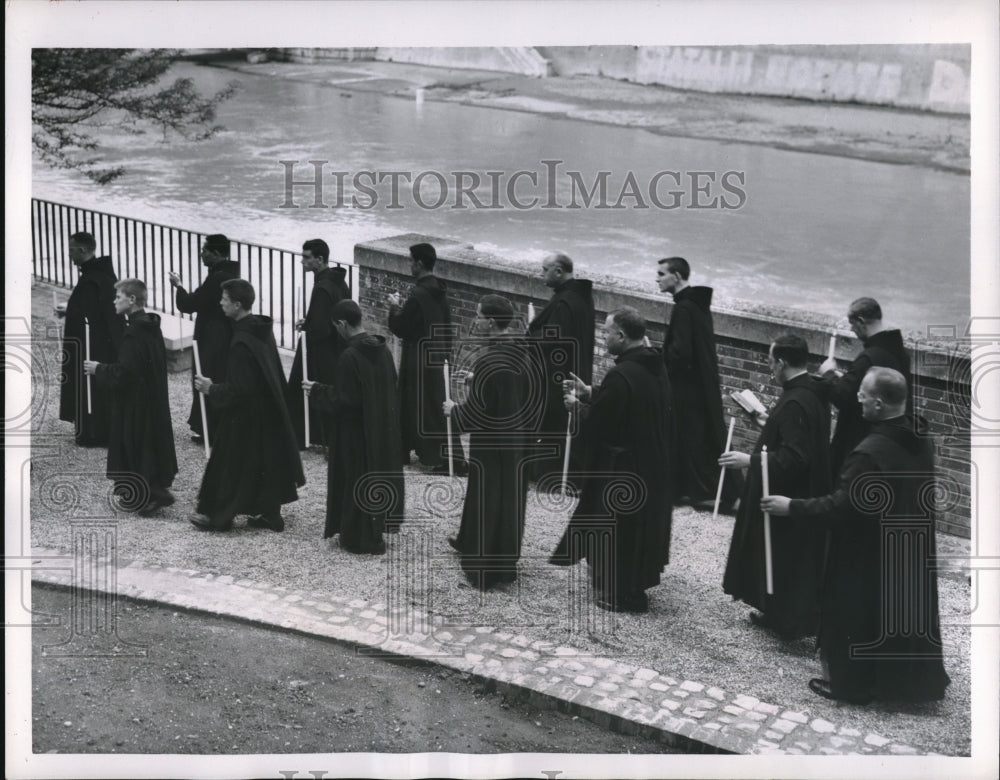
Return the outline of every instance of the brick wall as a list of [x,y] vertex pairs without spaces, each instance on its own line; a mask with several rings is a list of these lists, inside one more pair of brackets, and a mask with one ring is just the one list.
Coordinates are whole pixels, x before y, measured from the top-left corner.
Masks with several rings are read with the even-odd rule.
[[[460,242],[416,234],[406,234],[355,246],[355,262],[359,267],[359,300],[369,330],[389,336],[387,296],[394,291],[405,295],[413,282],[409,272],[409,245],[426,241],[435,245],[439,259],[434,273],[448,285],[452,314],[462,333],[468,333],[479,299],[491,291],[506,296],[525,320],[529,301],[540,311],[551,294],[541,281],[539,270],[521,268]],[[966,538],[970,537],[969,358],[961,339],[935,345],[909,342],[918,410],[929,420],[936,438],[944,508],[939,519],[939,530]],[[728,397],[729,391],[749,388],[769,407],[780,392],[770,379],[766,358],[769,345],[775,336],[788,331],[804,338],[814,353],[808,366],[814,371],[825,357],[832,321],[824,326],[811,317],[789,310],[737,310],[713,307],[720,375],[726,411],[737,416],[733,448],[748,451],[756,440],[758,430]],[[600,328],[608,312],[625,305],[634,306],[647,318],[649,338],[655,346],[661,344],[670,307],[665,296],[594,284],[596,332],[594,378],[597,383],[612,363],[606,354]],[[848,334],[838,338],[836,356],[845,366],[860,348]]]

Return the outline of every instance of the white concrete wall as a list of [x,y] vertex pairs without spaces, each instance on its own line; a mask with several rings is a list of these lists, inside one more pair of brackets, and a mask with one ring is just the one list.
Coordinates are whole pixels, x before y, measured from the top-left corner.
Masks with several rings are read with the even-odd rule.
[[400,62],[430,66],[505,72],[538,77],[548,75],[548,64],[534,47],[419,47],[413,48],[379,47],[374,55],[376,60]]
[[551,62],[554,75],[598,75],[646,84],[653,84],[709,92],[767,95],[837,102],[853,102],[956,113],[969,113],[970,46],[962,44],[929,44],[921,45],[877,45],[713,47],[684,46],[640,47],[619,46],[567,47],[541,47],[540,52]]

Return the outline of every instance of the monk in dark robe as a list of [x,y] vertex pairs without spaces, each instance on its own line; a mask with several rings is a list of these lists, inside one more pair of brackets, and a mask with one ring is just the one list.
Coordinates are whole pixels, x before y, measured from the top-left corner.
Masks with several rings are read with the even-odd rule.
[[474,363],[467,400],[459,404],[446,400],[443,409],[458,429],[469,433],[469,479],[458,536],[448,541],[461,555],[461,565],[470,584],[483,590],[514,581],[523,538],[528,480],[525,470],[530,432],[537,431],[543,409],[540,394],[530,392],[543,382],[540,362],[532,361],[524,339],[514,337],[508,330],[515,314],[512,304],[500,295],[486,295],[478,303],[473,333],[487,341]]
[[[332,311],[337,302],[352,298],[346,279],[347,268],[328,268],[330,249],[322,239],[313,239],[303,243],[302,264],[305,271],[314,273],[314,282],[305,316],[295,324],[306,340],[309,381],[331,386],[335,383],[337,361],[345,343],[333,326]],[[305,449],[304,405],[302,391],[303,372],[301,343],[298,343],[289,376],[287,403],[300,449]],[[317,407],[311,405],[310,416],[310,444],[328,446],[325,416]]]
[[[536,442],[555,451],[550,457],[532,459],[532,474],[536,478],[562,470],[568,414],[563,402],[562,382],[572,373],[589,385],[592,377],[594,355],[595,313],[591,280],[574,278],[574,263],[566,254],[555,253],[546,257],[541,268],[544,284],[554,292],[550,301],[528,325],[528,336],[536,340],[545,364],[547,380],[544,387],[544,418]],[[581,465],[576,455],[580,450],[571,444],[571,466],[575,469]]]
[[773,594],[766,593],[764,522],[759,506],[762,493],[761,449],[767,447],[770,492],[804,498],[828,494],[832,487],[829,468],[830,406],[821,398],[817,379],[807,374],[808,346],[801,337],[783,334],[771,344],[768,363],[773,378],[784,390],[767,418],[752,455],[733,451],[722,454],[718,463],[729,469],[749,469],[736,519],[723,582],[723,591],[759,610],[749,617],[755,625],[774,629],[784,639],[815,635],[818,626],[820,587],[826,531],[821,526],[774,517],[770,521]]
[[[714,501],[719,474],[718,459],[725,447],[726,435],[711,307],[713,288],[689,285],[690,267],[685,258],[673,257],[658,261],[657,279],[660,290],[671,294],[674,302],[666,332],[663,353],[673,393],[676,426],[673,480],[677,499],[686,498],[690,504]],[[743,478],[738,470],[726,475],[720,507],[729,512],[743,492]]]
[[331,427],[326,518],[324,539],[338,534],[341,547],[350,552],[380,554],[386,551],[383,533],[398,533],[405,501],[403,475],[398,456],[399,436],[399,416],[395,366],[384,337],[367,333],[362,326],[362,312],[354,301],[345,298],[334,305],[331,315],[335,329],[346,345],[339,357],[333,386],[307,380],[300,384],[309,394],[310,405],[325,412]]
[[127,321],[115,363],[84,361],[86,374],[95,376],[96,384],[111,391],[112,399],[107,475],[115,484],[115,492],[124,510],[138,510],[140,515],[149,516],[159,509],[173,504],[175,499],[168,489],[178,471],[169,406],[165,347],[158,314],[144,312],[147,295],[146,285],[136,278],[116,282],[115,311]]
[[916,702],[942,700],[950,680],[943,666],[935,555],[936,544],[932,500],[935,491],[934,444],[921,425],[905,415],[909,391],[902,373],[877,366],[864,375],[858,395],[864,418],[871,426],[868,434],[847,457],[834,492],[821,497],[795,499],[775,494],[761,501],[761,508],[773,515],[790,515],[791,522],[825,525],[832,533],[824,580],[818,645],[826,676],[810,680],[809,688],[822,697],[864,705],[873,699]]
[[[449,473],[444,455],[447,436],[442,406],[445,399],[443,360],[450,356],[453,334],[446,285],[432,273],[437,260],[435,248],[424,242],[410,247],[411,272],[417,280],[404,304],[396,293],[389,296],[389,330],[403,341],[399,373],[401,445],[401,459],[404,466],[410,462],[410,452],[415,450],[422,464],[431,468],[437,473]],[[454,432],[451,444],[457,474],[466,473],[460,438]]]
[[86,345],[85,322],[90,326],[90,360],[103,363],[115,363],[124,328],[124,319],[116,314],[114,305],[116,276],[110,257],[95,257],[96,241],[90,233],[81,232],[71,236],[69,242],[69,257],[79,270],[79,278],[66,304],[63,346],[65,360],[64,379],[60,393],[59,419],[74,423],[76,445],[90,447],[108,445],[111,420],[111,395],[108,387],[91,382],[91,412],[87,408],[87,389],[83,366]]
[[[202,374],[216,382],[221,382],[225,377],[228,351],[232,338],[232,323],[219,306],[222,282],[239,277],[239,264],[230,260],[230,242],[224,234],[214,234],[206,237],[201,249],[201,260],[209,272],[200,286],[192,292],[185,291],[178,274],[171,272],[168,276],[170,283],[175,289],[175,303],[179,312],[196,314],[193,337],[197,343]],[[187,423],[192,432],[192,439],[200,442],[204,434],[197,391],[195,389]],[[211,445],[217,415],[215,407],[209,405],[206,410]],[[196,368],[192,361],[192,377]]]
[[837,370],[836,359],[828,359],[821,364],[822,386],[832,405],[838,409],[837,421],[831,446],[831,467],[834,478],[838,475],[847,456],[868,433],[870,425],[863,417],[857,396],[861,381],[871,367],[876,366],[891,368],[901,373],[910,389],[907,399],[907,414],[913,414],[912,381],[909,358],[900,330],[887,328],[883,325],[881,308],[875,300],[870,298],[859,298],[851,303],[848,313],[849,326],[865,347],[844,373]]
[[581,439],[585,449],[586,475],[579,502],[567,529],[549,561],[557,565],[570,565],[585,557],[588,561],[597,606],[612,611],[643,612],[649,610],[646,590],[659,584],[660,574],[669,557],[672,510],[671,484],[669,480],[671,416],[670,385],[659,349],[643,346],[646,328],[645,320],[634,308],[626,307],[609,314],[604,327],[606,349],[617,361],[596,391],[574,376],[566,384],[568,408],[577,408],[581,419]]
[[301,461],[285,402],[285,380],[273,334],[273,320],[269,317],[250,314],[256,292],[246,280],[232,279],[222,283],[221,309],[233,322],[233,339],[229,350],[224,382],[217,382],[196,374],[195,385],[219,413],[217,430],[198,496],[197,514],[191,521],[199,530],[220,531],[231,530],[235,515],[249,515],[248,526],[283,531],[284,521],[280,511],[281,505],[297,500],[296,488],[305,484]]

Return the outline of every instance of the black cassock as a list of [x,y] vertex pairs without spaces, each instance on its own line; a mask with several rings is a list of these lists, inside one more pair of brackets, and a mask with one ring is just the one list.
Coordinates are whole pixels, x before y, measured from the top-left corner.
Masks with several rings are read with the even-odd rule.
[[[239,264],[234,261],[223,261],[211,267],[201,286],[189,293],[182,287],[176,288],[175,299],[177,309],[182,313],[196,313],[193,335],[198,344],[202,374],[215,382],[221,382],[225,376],[228,351],[233,332],[231,322],[222,311],[220,304],[223,282],[239,277]],[[187,423],[194,434],[202,435],[203,431],[198,391],[194,389],[191,409]],[[210,443],[217,421],[216,409],[206,406],[209,427]],[[192,377],[196,371],[192,358]]]
[[[327,268],[316,273],[303,330],[307,345],[309,380],[333,386],[337,362],[344,345],[332,323],[331,315],[335,304],[344,299],[350,299],[350,291],[345,280],[347,268]],[[293,363],[289,374],[287,403],[300,450],[305,448],[304,405],[301,383],[303,378],[301,344],[297,343]],[[310,443],[330,446],[327,436],[324,416],[317,407],[310,410]]]
[[543,408],[541,394],[531,392],[541,379],[541,367],[523,339],[504,336],[490,341],[473,365],[473,377],[466,401],[452,408],[453,425],[469,434],[469,479],[457,542],[461,555],[461,565],[471,583],[483,589],[514,580],[523,538],[528,481],[526,456],[530,436],[538,427]]
[[836,478],[847,456],[870,430],[870,424],[863,419],[860,404],[857,399],[857,394],[864,376],[871,367],[885,367],[894,369],[902,373],[908,385],[907,413],[912,414],[913,391],[909,357],[899,330],[884,330],[863,341],[864,348],[851,364],[843,375],[839,377],[832,371],[824,375],[822,383],[831,403],[839,410],[831,447],[831,475]]
[[922,701],[940,700],[950,680],[943,667],[935,560],[936,541],[932,507],[935,483],[933,439],[915,433],[912,418],[904,417],[872,424],[871,431],[846,459],[835,492],[824,497],[791,501],[791,520],[801,522],[824,522],[832,532],[823,590],[819,647],[834,695],[845,698]]
[[163,498],[178,471],[169,406],[165,348],[158,314],[138,312],[129,315],[116,362],[99,364],[95,376],[96,381],[112,395],[110,434],[106,476],[116,482],[116,490],[130,509],[142,509],[149,501]]
[[[402,464],[408,464],[410,451],[415,450],[422,464],[436,467],[446,462],[443,452],[447,437],[442,405],[445,399],[443,358],[451,359],[453,337],[441,332],[450,330],[451,318],[445,284],[429,273],[418,280],[400,311],[389,314],[388,323],[391,332],[402,340],[399,376],[401,445]],[[456,432],[452,441],[452,453],[461,460],[463,448]]]
[[659,349],[636,346],[618,357],[599,388],[595,388],[591,405],[581,407],[581,438],[585,448],[586,473],[580,500],[567,529],[550,561],[558,565],[568,565],[587,557],[596,596],[620,609],[642,609],[645,605],[645,590],[659,584],[661,571],[669,559],[672,512],[672,497],[670,480],[671,416],[670,385]]
[[[562,382],[571,372],[590,385],[592,379],[596,322],[591,280],[571,279],[558,286],[549,302],[528,325],[528,335],[537,340],[546,369],[546,379],[544,387],[544,415],[539,433],[545,441],[558,447],[560,452],[550,457],[533,461],[533,473],[537,476],[554,471],[561,471],[568,414],[563,403]],[[573,467],[578,468],[581,464],[574,455]],[[571,454],[579,449],[574,447]]]
[[378,553],[384,551],[383,530],[393,532],[401,524],[405,498],[403,475],[399,460],[399,416],[395,366],[384,337],[363,333],[349,339],[337,362],[335,385],[314,384],[310,394],[310,405],[325,412],[331,427],[326,518],[324,539],[339,533],[341,546],[352,553]]
[[237,514],[276,516],[281,505],[297,500],[296,487],[305,484],[301,461],[285,402],[285,381],[272,330],[272,318],[264,316],[248,315],[234,323],[224,380],[211,386],[207,400],[218,412],[217,428],[199,493],[197,511],[209,517],[217,530],[228,530]]
[[90,326],[90,359],[103,363],[115,363],[125,324],[123,318],[115,313],[114,300],[117,279],[110,256],[88,260],[80,268],[78,281],[67,301],[63,340],[64,363],[63,378],[60,394],[59,419],[75,423],[76,443],[85,446],[104,446],[108,444],[111,421],[110,390],[91,381],[91,414],[87,414],[87,390],[83,364],[85,357],[85,317]]
[[[714,500],[719,474],[718,458],[724,449],[727,431],[724,420],[713,321],[710,307],[713,290],[708,287],[688,287],[676,293],[664,344],[664,354],[674,399],[676,432],[675,437],[675,494],[677,498],[687,496],[691,502]],[[725,479],[722,500],[724,506],[730,506],[742,493],[742,474],[732,471]]]
[[[773,595],[766,594],[764,530],[763,514],[759,506],[762,495],[761,450],[764,445],[768,448],[769,484],[770,494],[801,498],[826,495],[832,488],[829,466],[830,413],[828,404],[821,398],[817,379],[806,373],[789,380],[769,416],[753,451],[733,532],[723,583],[724,592],[762,611],[778,631],[787,636],[815,635],[818,624],[820,591],[826,530],[822,525],[784,517],[771,517]],[[735,471],[727,470],[727,481]]]

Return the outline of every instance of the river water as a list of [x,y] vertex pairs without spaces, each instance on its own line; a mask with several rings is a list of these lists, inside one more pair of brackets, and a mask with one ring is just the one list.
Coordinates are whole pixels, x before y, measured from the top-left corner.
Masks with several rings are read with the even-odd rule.
[[[863,294],[877,297],[893,324],[922,333],[930,325],[965,325],[970,310],[969,176],[937,171],[753,146],[658,136],[645,130],[605,126],[527,113],[403,99],[240,73],[241,92],[220,108],[219,121],[227,130],[208,142],[164,144],[159,136],[103,131],[112,149],[106,160],[128,166],[126,177],[100,188],[78,175],[33,165],[33,196],[204,232],[221,232],[245,241],[296,250],[310,237],[326,238],[337,261],[351,260],[354,243],[406,232],[453,238],[534,266],[549,251],[563,251],[575,260],[579,275],[615,276],[652,283],[657,258],[681,254],[693,264],[695,283],[715,286],[717,299],[740,299],[841,316],[850,300]],[[194,77],[201,90],[214,91],[236,76],[228,71],[181,63],[175,74]],[[295,181],[312,181],[318,165],[324,188],[285,185],[289,169]],[[588,205],[587,194],[604,177],[607,195],[602,202],[598,189]],[[890,121],[905,121],[906,114],[885,112]]]

